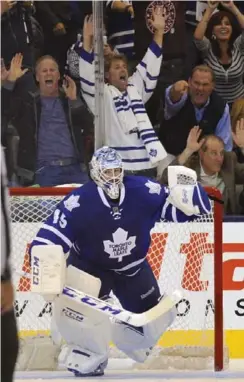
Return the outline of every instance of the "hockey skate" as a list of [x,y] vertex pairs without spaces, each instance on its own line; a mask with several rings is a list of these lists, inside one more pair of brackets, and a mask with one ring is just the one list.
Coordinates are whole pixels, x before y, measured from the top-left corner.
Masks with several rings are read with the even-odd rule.
[[73,373],[75,377],[91,377],[102,376],[104,375],[104,371],[107,366],[108,362],[108,360],[105,361],[99,365],[97,369],[96,368],[93,372],[85,373],[81,373],[76,370],[67,368],[69,369],[67,370]]

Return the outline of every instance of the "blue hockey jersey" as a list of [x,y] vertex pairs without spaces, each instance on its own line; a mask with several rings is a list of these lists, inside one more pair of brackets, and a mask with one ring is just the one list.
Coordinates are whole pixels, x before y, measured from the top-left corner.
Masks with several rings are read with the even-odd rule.
[[[170,221],[182,222],[192,220],[197,216],[189,217],[172,205],[166,202],[169,192],[167,188],[156,182],[143,177],[131,176],[125,176],[119,201],[115,202],[108,198],[105,192],[92,181],[73,191],[62,200],[53,213],[42,226],[32,243],[31,248],[35,245],[52,244],[62,245],[65,255],[71,250],[72,256],[76,257],[76,267],[80,259],[90,262],[100,270],[112,270],[120,274],[131,275],[135,273],[146,258],[150,243],[150,231],[157,221],[163,218]],[[207,195],[203,189],[198,185],[194,204],[205,203],[201,210],[206,212],[206,208],[211,208]]]

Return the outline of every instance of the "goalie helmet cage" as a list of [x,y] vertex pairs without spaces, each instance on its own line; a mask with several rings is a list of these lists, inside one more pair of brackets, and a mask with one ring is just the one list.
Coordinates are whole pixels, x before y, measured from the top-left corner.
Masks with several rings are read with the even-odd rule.
[[[212,210],[210,214],[204,216],[192,223],[157,223],[151,232],[151,244],[148,254],[148,259],[160,286],[161,292],[169,292],[181,288],[186,296],[181,304],[185,305],[185,312],[180,312],[180,306],[178,306],[179,315],[177,325],[164,334],[162,342],[163,348],[159,347],[162,351],[163,359],[167,361],[166,352],[185,358],[195,356],[204,342],[204,349],[211,347],[210,355],[207,352],[207,357],[211,356],[213,360],[212,366],[217,372],[224,369],[224,351],[222,265],[222,231],[223,209],[220,192],[212,188],[205,188],[212,199]],[[10,188],[10,195],[12,234],[12,255],[13,279],[16,289],[15,311],[17,316],[20,333],[20,337],[26,339],[33,336],[50,335],[51,303],[46,303],[42,296],[32,294],[30,288],[30,268],[28,252],[29,244],[35,236],[41,225],[55,209],[57,205],[73,188],[59,187],[55,188]],[[193,340],[200,335],[201,339],[197,345]],[[160,368],[162,361],[154,367],[144,366],[150,368]],[[203,312],[200,316],[199,310],[205,302]],[[203,264],[205,258],[209,260],[207,266]],[[210,331],[211,343],[206,338]],[[213,317],[208,321],[209,311]]]

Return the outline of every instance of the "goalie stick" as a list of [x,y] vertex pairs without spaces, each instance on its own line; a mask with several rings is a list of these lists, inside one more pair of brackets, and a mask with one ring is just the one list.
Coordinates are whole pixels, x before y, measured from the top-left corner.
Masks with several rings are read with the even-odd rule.
[[[66,269],[64,256],[62,247],[57,245],[40,245],[33,247],[31,261],[31,289],[33,293],[37,293],[48,296],[59,296],[74,302],[76,306],[81,305],[85,308],[89,308],[108,316],[112,317],[136,327],[141,327],[156,319],[169,311],[181,300],[182,296],[181,291],[176,291],[170,296],[166,296],[160,300],[158,304],[144,313],[137,314],[126,310],[121,307],[114,305],[95,297],[91,294],[85,293],[91,289],[91,285],[95,285],[97,291],[97,285],[98,279],[81,271],[77,271],[83,273],[80,277],[78,274],[77,279],[82,276],[82,280],[87,276],[93,280],[88,280],[78,289],[74,288],[70,274],[73,274],[75,267],[71,266]],[[100,289],[100,285],[98,285],[98,290],[96,296],[97,296]],[[79,289],[85,288],[83,292]],[[63,280],[67,279],[66,284]]]
[[166,313],[170,310],[181,300],[182,296],[181,292],[177,291],[173,292],[171,296],[167,296],[161,299],[159,303],[155,306],[147,311],[143,313],[133,313],[122,308],[111,304],[98,298],[96,298],[85,293],[77,290],[68,286],[64,286],[62,294],[70,298],[74,301],[78,303],[89,307],[102,313],[103,313],[111,318],[115,318],[121,321],[129,324],[136,327],[140,327],[145,325],[156,319]]

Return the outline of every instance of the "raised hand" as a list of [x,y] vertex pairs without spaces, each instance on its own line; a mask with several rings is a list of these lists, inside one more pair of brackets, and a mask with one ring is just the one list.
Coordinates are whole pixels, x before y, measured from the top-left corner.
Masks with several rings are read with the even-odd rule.
[[83,39],[88,38],[93,38],[93,16],[91,15],[87,15],[84,20],[83,31]]
[[187,82],[183,80],[179,81],[178,81],[171,87],[170,92],[170,94],[169,95],[172,102],[178,102],[184,95],[188,93],[188,88],[189,86]]
[[155,30],[163,33],[165,28],[165,22],[168,16],[165,15],[165,8],[163,7],[156,7],[153,11],[152,13],[153,17],[151,21],[150,19],[150,23]]
[[243,149],[244,147],[244,118],[241,118],[241,119],[237,121],[236,126],[235,133],[233,130],[232,135],[234,143],[240,148]]
[[60,23],[57,23],[53,29],[54,34],[57,35],[65,35],[67,33],[65,27],[63,23],[59,22]]
[[187,140],[186,148],[191,154],[198,151],[201,147],[204,141],[204,138],[203,138],[199,141],[200,136],[202,132],[202,130],[198,127],[200,126],[194,126],[190,131]]
[[93,16],[91,15],[87,15],[84,20],[83,29],[83,47],[85,51],[90,52],[91,48],[92,50],[93,42]]
[[104,44],[104,57],[107,57],[113,54],[113,50],[111,48],[109,44]]
[[7,80],[9,75],[9,71],[6,69],[5,64],[3,59],[1,59],[1,83]]
[[131,17],[134,18],[134,9],[132,4],[130,4],[125,7],[125,8],[128,13],[130,13]]
[[28,70],[29,69],[22,69],[22,66],[23,56],[21,53],[17,53],[12,59],[9,71],[8,80],[14,82],[18,79],[22,77]]
[[221,4],[226,8],[230,10],[231,10],[235,9],[235,5],[233,1],[221,1]]
[[70,77],[66,75],[65,77],[64,75],[64,81],[62,86],[65,93],[68,99],[69,98],[71,100],[76,100],[77,98],[77,90],[76,85],[73,79]]
[[187,82],[183,80],[179,81],[177,81],[173,86],[174,92],[175,92],[181,96],[182,96],[186,93],[188,92],[188,88],[189,86]]
[[208,1],[208,7],[212,9],[213,10],[214,10],[218,7],[219,3],[219,1]]
[[1,14],[2,14],[8,11],[15,5],[16,5],[17,1],[12,1],[6,0],[8,1],[1,1]]

